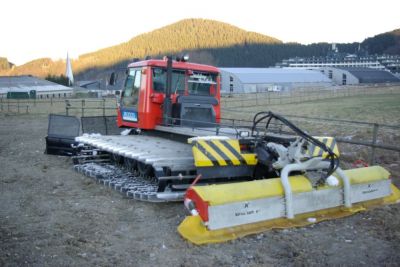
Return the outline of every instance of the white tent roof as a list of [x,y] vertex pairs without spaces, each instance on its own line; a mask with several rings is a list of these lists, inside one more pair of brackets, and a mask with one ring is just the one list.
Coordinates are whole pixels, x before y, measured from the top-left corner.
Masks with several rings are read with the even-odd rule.
[[220,68],[221,71],[223,71],[234,74],[235,76],[239,78],[242,83],[252,84],[275,83],[313,83],[318,82],[329,83],[332,81],[319,71],[307,70],[303,69],[287,68]]

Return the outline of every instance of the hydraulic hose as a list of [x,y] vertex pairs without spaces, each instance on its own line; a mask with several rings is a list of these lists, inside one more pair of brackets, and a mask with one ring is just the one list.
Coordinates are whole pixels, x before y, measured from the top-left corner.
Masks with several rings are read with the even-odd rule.
[[314,145],[320,147],[324,151],[328,153],[327,158],[331,161],[326,175],[323,180],[324,180],[335,172],[339,165],[339,159],[337,155],[328,147],[322,142],[316,139],[302,130],[282,116],[274,113],[270,111],[266,112],[260,112],[255,115],[253,119],[253,122],[251,134],[253,136],[258,124],[268,118],[265,128],[267,131],[269,126],[272,119],[275,119],[281,122],[288,127],[293,131],[299,136],[304,139],[308,142]]

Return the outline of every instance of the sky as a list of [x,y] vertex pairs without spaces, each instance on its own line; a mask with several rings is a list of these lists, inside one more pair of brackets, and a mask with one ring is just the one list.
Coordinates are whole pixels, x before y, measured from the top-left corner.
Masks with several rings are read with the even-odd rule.
[[38,58],[47,57],[55,59],[66,58],[67,51],[73,59],[84,53],[91,52],[127,41],[136,36],[187,18],[200,18],[217,20],[231,24],[248,31],[252,31],[268,35],[286,42],[297,42],[305,44],[317,42],[360,42],[377,34],[400,28],[400,0],[334,0],[330,1],[316,0],[199,0],[81,0],[1,0],[0,5],[2,25],[0,43],[0,57],[7,57],[9,61],[19,65]]

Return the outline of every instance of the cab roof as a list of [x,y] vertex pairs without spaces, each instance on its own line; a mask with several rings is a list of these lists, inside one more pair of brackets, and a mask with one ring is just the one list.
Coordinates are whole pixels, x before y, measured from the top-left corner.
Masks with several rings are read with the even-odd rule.
[[[219,69],[213,66],[187,62],[177,61],[173,60],[172,67],[175,69],[194,70],[208,72],[219,73]],[[128,65],[128,68],[137,67],[151,66],[156,67],[162,67],[166,68],[167,66],[167,60],[163,60],[151,59],[152,60],[147,60],[135,62]]]

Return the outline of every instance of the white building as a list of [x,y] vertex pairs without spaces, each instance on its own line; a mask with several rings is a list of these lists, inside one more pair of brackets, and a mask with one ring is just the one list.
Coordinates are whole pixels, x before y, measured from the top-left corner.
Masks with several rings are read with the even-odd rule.
[[348,55],[347,57],[339,59],[333,58],[315,57],[317,58],[294,58],[286,60],[283,60],[280,66],[285,67],[297,68],[312,69],[317,69],[329,67],[339,67],[337,68],[346,67],[357,67],[370,68],[384,70],[385,66],[380,63],[375,57],[358,58],[352,55]]
[[252,92],[281,91],[290,90],[296,88],[330,86],[333,82],[319,71],[289,68],[219,68],[221,72],[221,93],[254,93]]
[[0,76],[0,98],[7,98],[7,92],[22,92],[28,93],[34,92],[37,99],[63,98],[71,97],[73,93],[73,89],[62,85],[45,80],[36,77],[28,76]]
[[388,70],[393,73],[400,73],[400,55],[380,55],[360,56],[352,54],[348,54],[344,55],[342,54],[336,53],[331,56],[321,57],[311,57],[307,58],[297,57],[286,59],[281,62],[276,64],[277,67],[290,67],[294,68],[315,69],[328,68],[326,67],[345,68],[349,67],[360,68],[369,68],[381,70]]

